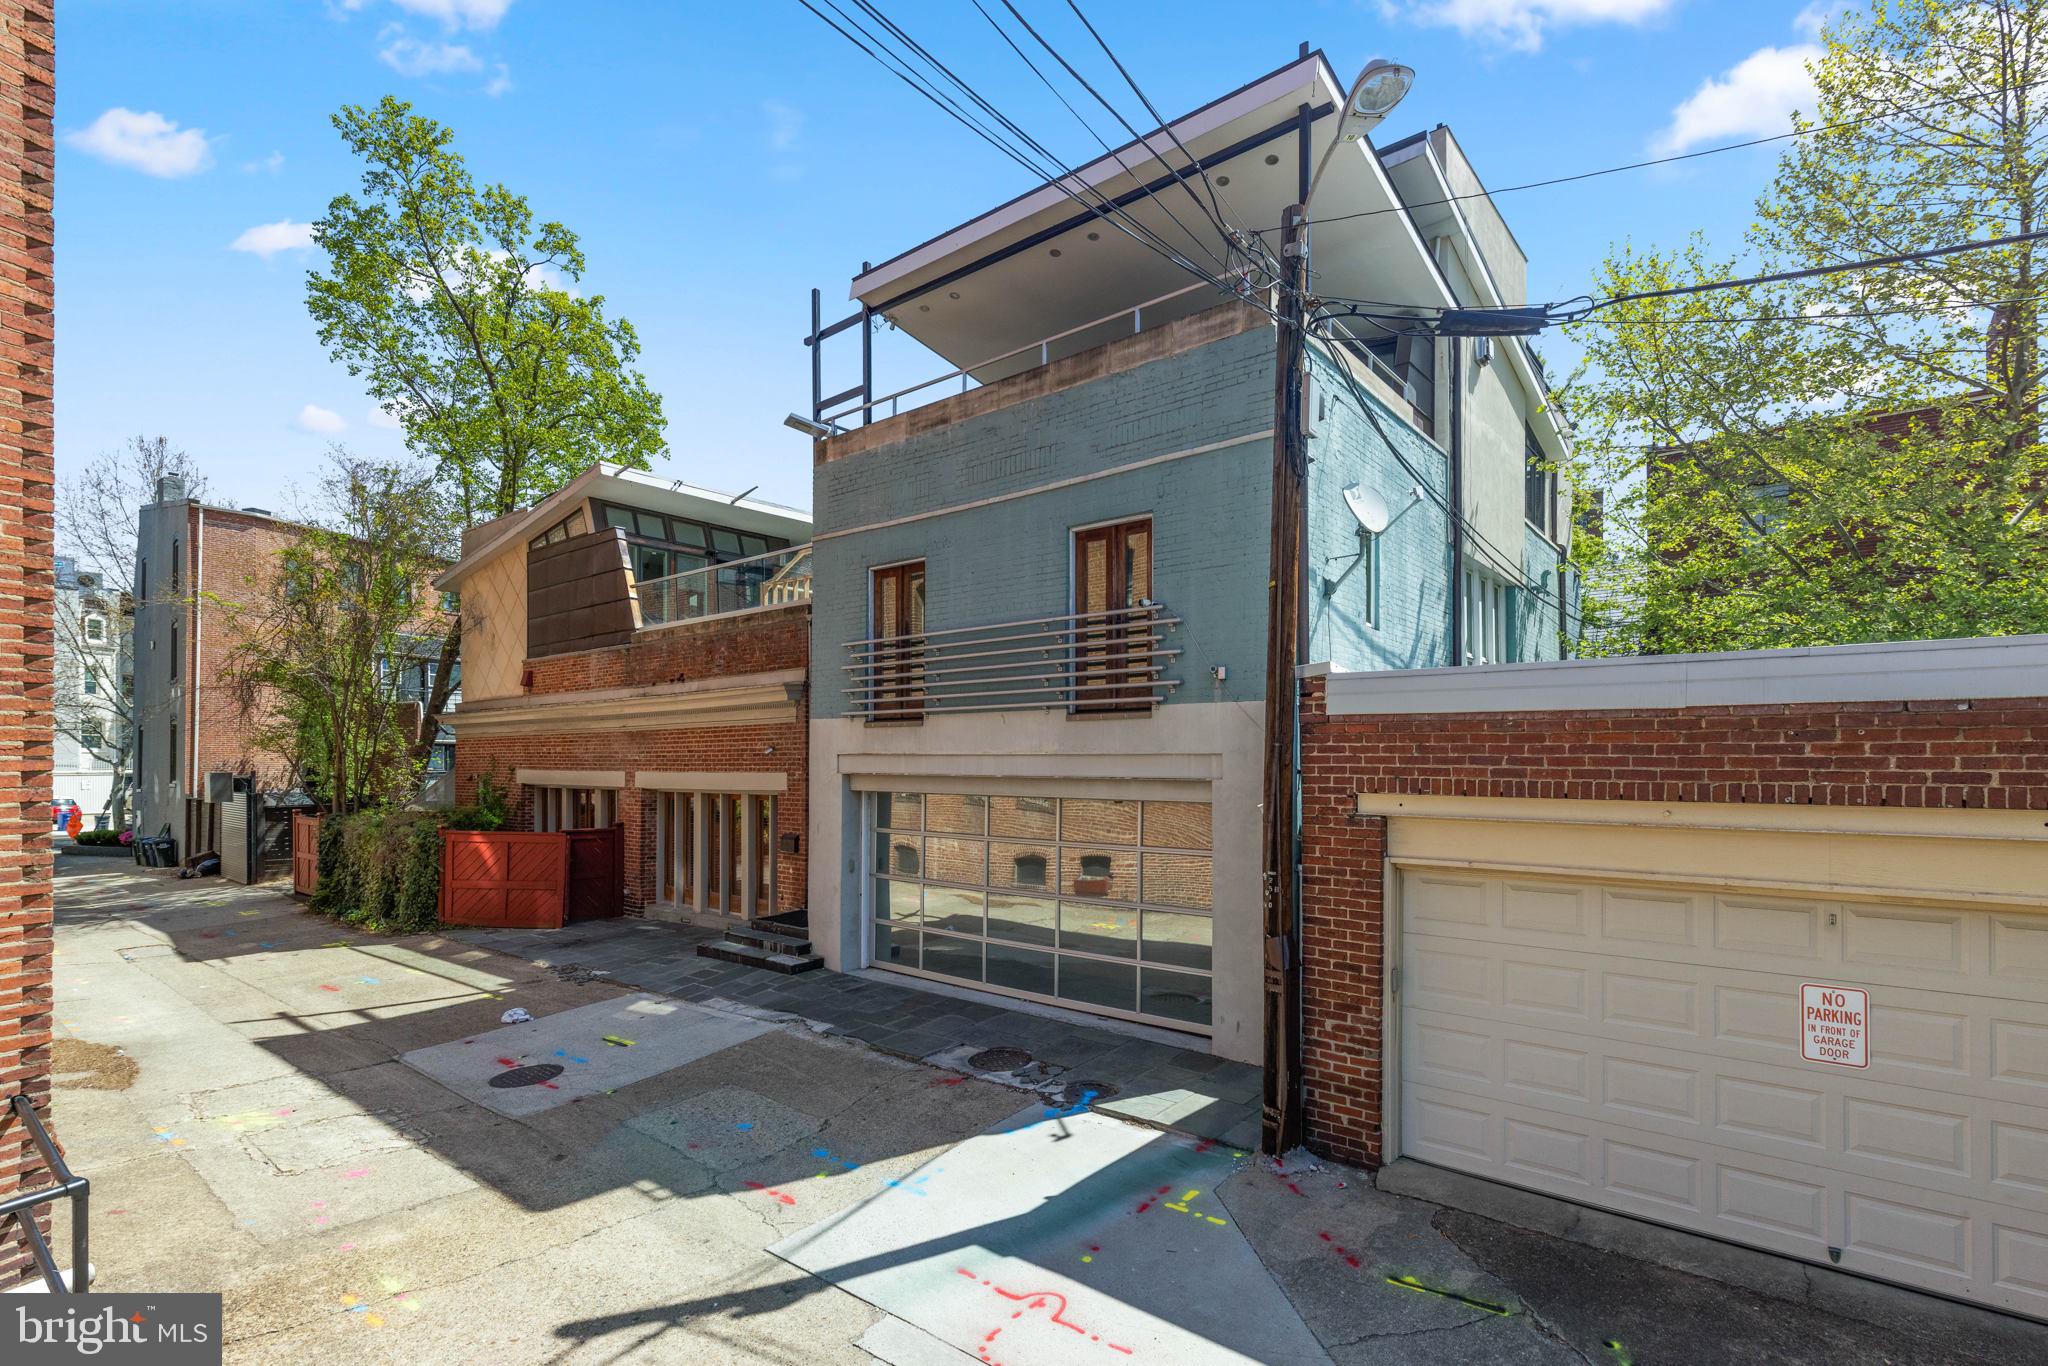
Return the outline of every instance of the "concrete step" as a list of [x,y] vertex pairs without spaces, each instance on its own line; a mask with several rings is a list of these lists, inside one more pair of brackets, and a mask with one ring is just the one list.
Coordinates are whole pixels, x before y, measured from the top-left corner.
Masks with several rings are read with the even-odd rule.
[[698,944],[697,955],[742,965],[762,968],[785,975],[793,975],[823,967],[823,959],[815,954],[793,954],[774,951],[751,944],[740,943],[729,939]]
[[725,938],[731,942],[800,957],[812,954],[813,946],[809,939],[771,924],[757,923],[744,926],[736,925],[727,929]]

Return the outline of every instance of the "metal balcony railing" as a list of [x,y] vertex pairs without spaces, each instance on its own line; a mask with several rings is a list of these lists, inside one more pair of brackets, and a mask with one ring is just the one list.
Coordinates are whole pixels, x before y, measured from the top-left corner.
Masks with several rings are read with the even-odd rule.
[[1159,603],[1140,606],[848,642],[848,690],[855,715],[875,721],[916,719],[929,713],[1066,708],[1081,711],[1149,711],[1180,684],[1161,675],[1167,661],[1183,652],[1165,645],[1166,634],[1182,623]]
[[639,583],[637,589],[642,628],[662,626],[757,608],[809,601],[812,592],[811,547],[807,544]]

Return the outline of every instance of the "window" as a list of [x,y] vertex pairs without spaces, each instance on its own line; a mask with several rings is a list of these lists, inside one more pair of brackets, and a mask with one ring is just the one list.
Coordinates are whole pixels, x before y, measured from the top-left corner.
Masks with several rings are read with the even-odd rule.
[[583,534],[583,511],[579,508],[529,541],[530,549],[536,549]]
[[533,787],[533,829],[538,832],[609,827],[616,822],[616,792],[610,789]]
[[106,623],[104,618],[97,616],[87,616],[84,621],[85,635],[87,640],[95,643],[104,642],[106,638]]
[[871,794],[867,800],[869,918],[875,966],[980,985],[988,990],[1204,1032],[1211,1025],[1213,920],[1211,809],[1207,802],[999,796],[898,792]]
[[181,672],[180,664],[181,654],[180,649],[179,630],[175,626],[171,628],[170,641],[169,677],[174,680],[179,679]]
[[1778,529],[1785,522],[1790,495],[1790,485],[1785,482],[1751,487],[1745,490],[1744,500],[1746,513],[1760,534],[1767,535]]
[[1152,687],[1144,678],[1153,665],[1151,625],[1136,609],[1150,601],[1152,590],[1152,522],[1147,518],[1074,532],[1075,677],[1073,699],[1076,711],[1107,711],[1150,708],[1154,700]]
[[1525,426],[1525,518],[1547,537],[1555,541],[1557,531],[1555,513],[1556,472],[1545,455],[1532,428]]
[[439,609],[442,613],[452,615],[460,613],[460,599],[459,594],[453,591],[442,591],[439,596]]
[[1499,663],[1508,661],[1507,623],[1511,598],[1509,589],[1502,581],[1477,570],[1467,569],[1464,575],[1461,627],[1463,635],[1462,645],[1465,663],[1474,665]]
[[178,540],[172,540],[171,551],[170,589],[173,596],[182,592],[182,577],[181,544]]
[[138,562],[136,585],[136,595],[138,599],[146,600],[148,593],[148,562],[145,557]]
[[674,555],[663,573],[641,573],[642,560],[635,554],[635,576],[643,582],[711,564],[787,548],[790,543],[784,538],[703,524],[693,520],[642,509],[602,503],[598,505],[605,526],[621,529],[633,545]]
[[178,723],[174,721],[169,726],[169,741],[167,770],[169,781],[175,785],[181,781],[181,748],[179,740],[180,730]]
[[870,630],[872,656],[875,666],[869,687],[874,689],[872,719],[912,719],[923,715],[923,661],[926,620],[926,574],[923,560],[872,570]]
[[767,795],[720,793],[664,793],[658,809],[657,860],[661,901],[678,912],[710,912],[755,919],[774,914],[778,904],[776,884],[777,798]]
[[85,695],[95,695],[98,691],[98,679],[96,671],[89,667],[83,671],[82,690]]
[[89,749],[98,749],[104,745],[104,728],[101,716],[94,712],[88,712],[81,718],[80,739],[83,746]]

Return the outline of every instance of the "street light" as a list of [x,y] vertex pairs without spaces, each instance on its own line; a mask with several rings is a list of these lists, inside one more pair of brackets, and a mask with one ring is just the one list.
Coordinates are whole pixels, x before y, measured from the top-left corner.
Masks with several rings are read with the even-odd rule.
[[1374,59],[1360,73],[1346,94],[1343,114],[1335,137],[1323,157],[1312,180],[1304,206],[1311,200],[1326,168],[1339,147],[1360,141],[1397,106],[1413,86],[1416,72],[1410,67],[1382,59]]

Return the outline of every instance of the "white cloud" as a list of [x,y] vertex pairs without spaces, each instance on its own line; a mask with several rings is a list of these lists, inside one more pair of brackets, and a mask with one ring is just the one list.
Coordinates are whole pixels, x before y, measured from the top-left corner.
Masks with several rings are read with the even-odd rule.
[[109,109],[85,128],[66,135],[68,143],[109,163],[130,167],[160,178],[178,178],[202,172],[213,163],[212,153],[203,129],[184,129],[155,111],[137,113],[122,106]]
[[330,434],[340,432],[347,427],[346,421],[333,411],[308,402],[294,418],[294,425],[302,431],[318,434]]
[[1818,40],[1825,25],[1854,6],[1848,0],[1817,0],[1800,11],[1793,21],[1794,30],[1811,39]]
[[495,27],[509,9],[514,0],[393,0],[399,8],[423,17],[437,19],[450,29],[462,27],[478,30],[488,30]]
[[1382,0],[1382,13],[1424,23],[1455,28],[1467,36],[1481,37],[1527,51],[1537,51],[1549,30],[1604,23],[1639,24],[1673,9],[1678,0],[1397,0]]
[[1769,136],[1789,131],[1793,110],[1812,111],[1817,93],[1807,65],[1821,56],[1820,46],[1804,43],[1781,48],[1768,46],[1753,53],[1721,76],[1710,78],[1674,109],[1670,122],[1650,143],[1655,155],[1673,155],[1712,142]]
[[767,122],[769,147],[778,151],[792,150],[800,140],[805,117],[802,111],[780,100],[771,99],[763,102],[762,110]]
[[313,244],[312,225],[286,220],[254,226],[241,233],[230,245],[230,249],[257,255],[267,260],[282,252],[309,249]]
[[382,429],[394,430],[402,428],[402,423],[398,415],[388,410],[383,405],[373,404],[366,415],[366,421],[369,426]]
[[493,98],[501,97],[515,88],[506,64],[498,63],[495,73],[483,88],[485,94]]
[[379,59],[400,74],[412,77],[451,73],[474,72],[482,69],[483,62],[469,47],[459,44],[422,41],[400,31],[390,35],[387,45],[378,52]]
[[241,163],[239,169],[245,173],[259,173],[276,174],[280,172],[285,162],[284,153],[275,150],[265,157]]

